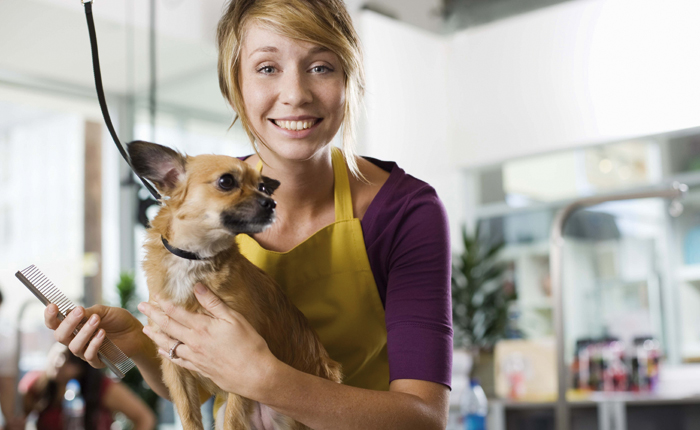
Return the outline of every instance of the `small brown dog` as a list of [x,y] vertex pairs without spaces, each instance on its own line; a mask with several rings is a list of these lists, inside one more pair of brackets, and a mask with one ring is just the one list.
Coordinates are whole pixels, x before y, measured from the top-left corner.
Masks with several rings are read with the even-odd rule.
[[[304,316],[287,298],[275,281],[241,255],[235,241],[235,234],[261,232],[273,223],[275,216],[275,202],[269,197],[279,185],[278,181],[265,177],[242,161],[228,156],[204,155],[189,157],[161,145],[136,140],[127,146],[135,173],[152,181],[167,198],[148,230],[145,246],[146,256],[143,264],[150,294],[156,293],[191,311],[206,313],[194,296],[193,286],[198,282],[205,284],[229,307],[242,314],[265,340],[271,351],[278,359],[299,370],[337,382],[341,381],[340,365],[331,359]],[[225,393],[209,379],[166,360],[162,360],[163,377],[186,430],[202,429],[199,386],[212,394],[228,395],[223,423],[217,422],[217,428],[232,429],[266,428],[283,429],[302,429],[306,427],[255,402],[237,395]]]

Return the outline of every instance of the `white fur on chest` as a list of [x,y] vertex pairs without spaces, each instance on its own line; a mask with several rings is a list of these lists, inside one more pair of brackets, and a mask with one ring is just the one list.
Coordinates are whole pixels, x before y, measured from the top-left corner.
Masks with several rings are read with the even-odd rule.
[[166,271],[166,279],[164,289],[168,297],[176,304],[183,304],[194,295],[194,285],[198,282],[202,281],[207,273],[211,268],[210,262],[198,260],[189,260],[172,255],[165,259],[164,263]]

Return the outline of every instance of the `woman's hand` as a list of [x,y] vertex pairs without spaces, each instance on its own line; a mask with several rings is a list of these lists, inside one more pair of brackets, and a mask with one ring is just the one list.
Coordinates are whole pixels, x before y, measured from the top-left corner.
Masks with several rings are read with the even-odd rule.
[[[58,310],[56,304],[51,304],[46,307],[44,314],[46,326],[54,331],[54,336],[57,341],[67,346],[73,354],[83,359],[96,368],[106,367],[97,356],[98,350],[106,336],[129,357],[136,358],[154,354],[154,347],[152,343],[142,332],[143,325],[125,309],[100,305],[96,305],[86,309],[80,306],[73,309],[62,322],[57,318]],[[73,332],[81,322],[86,319],[88,320],[75,337]]]
[[270,351],[265,341],[242,315],[226,306],[213,292],[200,283],[195,288],[195,294],[198,301],[212,316],[189,312],[159,297],[153,297],[156,304],[140,303],[138,308],[158,326],[158,331],[148,327],[144,327],[144,332],[156,343],[162,356],[169,360],[169,351],[178,340],[182,342],[176,349],[172,362],[187,369],[195,371],[210,379],[223,390],[253,399],[259,398],[266,380],[277,360]]

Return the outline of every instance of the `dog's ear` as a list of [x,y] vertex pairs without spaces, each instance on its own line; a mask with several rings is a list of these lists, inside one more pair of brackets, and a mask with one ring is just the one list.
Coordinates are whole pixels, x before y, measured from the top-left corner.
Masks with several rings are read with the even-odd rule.
[[184,178],[186,161],[184,156],[170,148],[153,143],[142,141],[134,141],[127,144],[127,148],[134,171],[140,176],[152,181],[162,192],[166,193],[170,191]]
[[266,192],[270,195],[272,195],[276,189],[280,186],[280,182],[274,179],[264,176],[262,176],[263,185],[264,185]]

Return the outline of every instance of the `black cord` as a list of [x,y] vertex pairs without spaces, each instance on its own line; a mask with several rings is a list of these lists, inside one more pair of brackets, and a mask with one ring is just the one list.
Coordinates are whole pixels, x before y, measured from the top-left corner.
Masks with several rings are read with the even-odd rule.
[[[97,95],[104,120],[112,138],[122,156],[129,166],[133,169],[127,153],[118,138],[114,128],[107,108],[101,76],[96,35],[92,13],[92,2],[87,0],[84,4],[91,45],[92,56],[94,76]],[[161,197],[154,187],[143,178],[137,174],[137,175],[146,188],[156,200],[160,201]]]
[[150,56],[150,73],[149,96],[149,105],[151,126],[152,140],[155,140],[156,128],[156,95],[157,73],[156,32],[156,0],[151,0],[150,9],[150,30],[149,34]]

